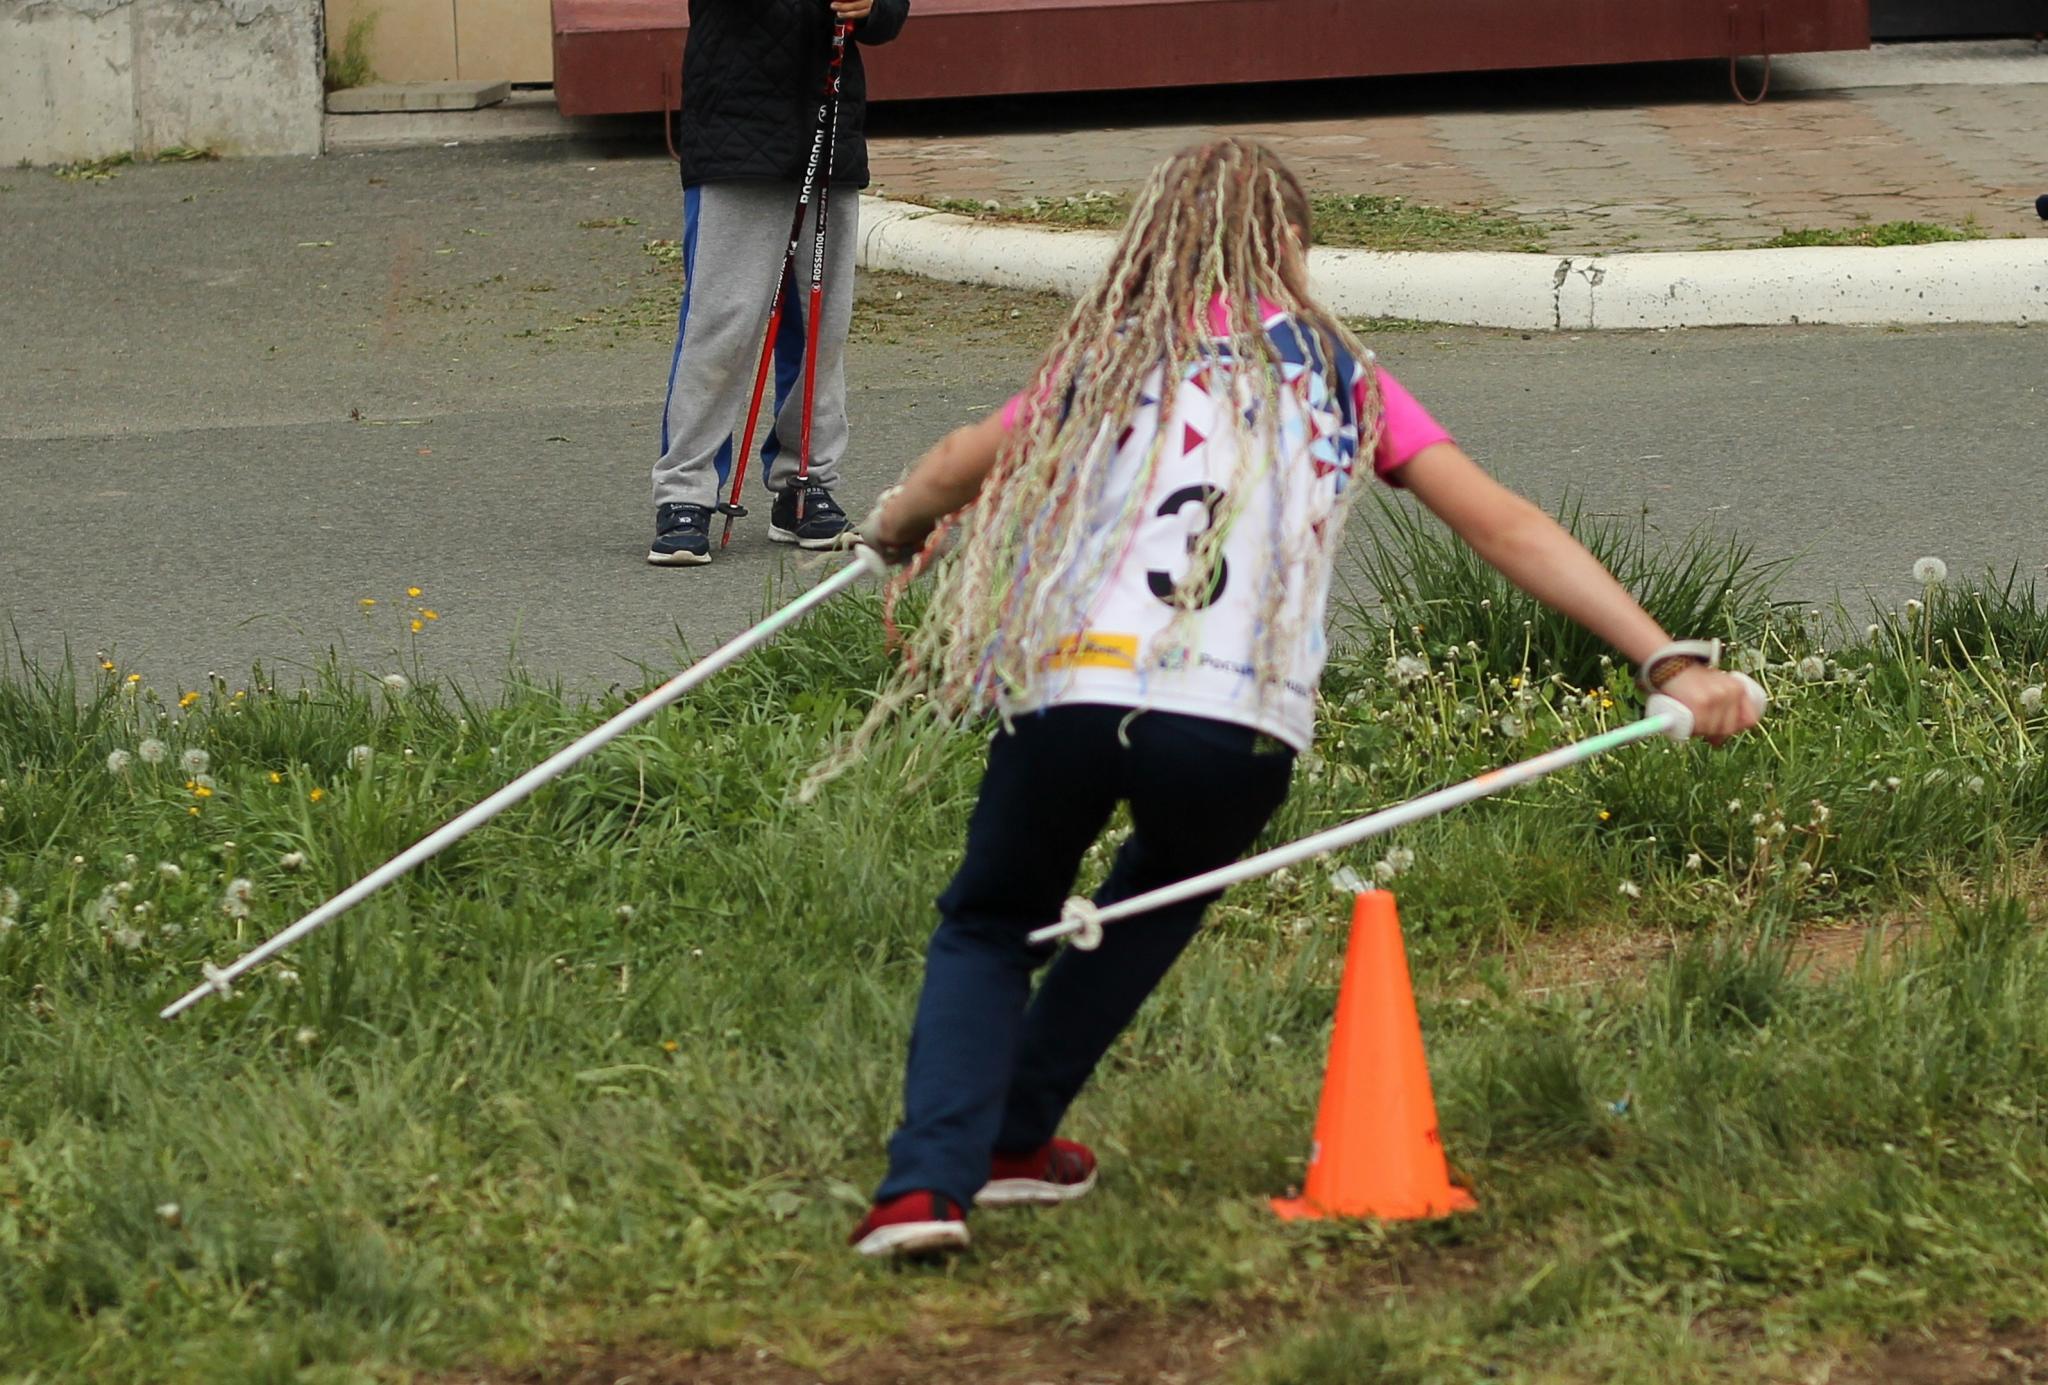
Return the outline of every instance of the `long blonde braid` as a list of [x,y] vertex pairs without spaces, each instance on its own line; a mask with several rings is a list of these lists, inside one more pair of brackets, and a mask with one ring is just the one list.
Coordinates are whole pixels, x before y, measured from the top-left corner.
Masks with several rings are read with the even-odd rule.
[[[852,743],[812,780],[811,788],[856,756],[880,727],[913,701],[948,719],[983,714],[1002,696],[1026,700],[1085,621],[1088,606],[1140,525],[1143,501],[1167,438],[1165,424],[1179,372],[1207,361],[1221,361],[1241,388],[1256,390],[1257,407],[1217,411],[1238,434],[1241,475],[1195,548],[1173,603],[1178,612],[1162,640],[1185,641],[1250,485],[1275,465],[1283,361],[1262,323],[1261,299],[1291,314],[1328,363],[1340,349],[1362,362],[1371,358],[1353,334],[1309,295],[1304,239],[1290,228],[1309,226],[1309,201],[1298,178],[1267,146],[1231,137],[1187,149],[1156,168],[1138,197],[1105,276],[1080,300],[1035,372],[1022,413],[975,503],[934,532],[920,556],[891,584],[884,606],[893,632],[897,600],[921,571],[932,570],[929,604],[915,628],[899,636],[902,662]],[[1154,381],[1163,382],[1162,418],[1137,477],[1120,496],[1109,493],[1121,433]],[[1259,665],[1282,676],[1272,654],[1298,633],[1281,628],[1285,571],[1269,575],[1261,595]],[[1307,551],[1282,555],[1284,569],[1331,558],[1341,539],[1344,499],[1309,539]],[[1362,459],[1368,464],[1382,424],[1376,373],[1368,369],[1369,401],[1361,426]],[[1227,359],[1211,326],[1209,305],[1220,297],[1228,303]],[[957,549],[941,559],[953,530],[965,530]]]

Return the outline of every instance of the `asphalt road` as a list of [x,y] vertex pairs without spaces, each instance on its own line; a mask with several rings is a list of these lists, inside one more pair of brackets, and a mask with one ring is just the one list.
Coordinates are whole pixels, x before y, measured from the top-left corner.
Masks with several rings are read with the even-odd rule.
[[[777,582],[805,579],[755,517],[709,569],[649,569],[647,476],[670,359],[676,271],[642,247],[677,234],[679,199],[667,160],[634,147],[553,144],[132,168],[106,183],[65,182],[42,170],[0,173],[0,614],[39,661],[105,650],[164,689],[263,663],[291,675],[330,649],[376,672],[411,638],[398,608],[427,604],[440,616],[419,639],[426,669],[487,686],[512,662],[580,689],[632,681],[731,634],[761,613]],[[1674,536],[1712,524],[1792,562],[1785,595],[1809,601],[1905,598],[1913,559],[1937,553],[1957,572],[2016,563],[2035,575],[2048,561],[2048,401],[2041,329],[1791,330],[1537,337],[1459,330],[1388,332],[1375,344],[1475,455],[1546,504],[1568,493]],[[887,278],[865,284],[851,367],[856,439],[843,499],[856,514],[922,447],[1015,389],[1061,310],[1049,300]]]

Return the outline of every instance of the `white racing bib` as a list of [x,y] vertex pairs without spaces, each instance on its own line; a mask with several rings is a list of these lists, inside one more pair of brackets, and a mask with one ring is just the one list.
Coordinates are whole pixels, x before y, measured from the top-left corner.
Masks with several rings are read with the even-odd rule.
[[[1167,434],[1141,500],[1140,518],[1125,552],[1116,556],[1087,608],[1085,625],[1067,639],[1031,700],[1006,704],[1012,714],[1071,703],[1095,703],[1188,713],[1249,726],[1303,751],[1313,740],[1315,691],[1328,653],[1325,619],[1331,570],[1319,539],[1352,476],[1361,443],[1356,397],[1361,365],[1346,354],[1334,360],[1285,314],[1273,314],[1264,324],[1283,360],[1278,427],[1249,430],[1255,447],[1277,438],[1275,456],[1247,456],[1225,409],[1256,420],[1259,391],[1237,377],[1227,359],[1213,358],[1181,370],[1162,406],[1163,369],[1149,377],[1139,406],[1117,440],[1107,498],[1092,525],[1109,530],[1126,501],[1162,428]],[[1192,548],[1234,501],[1243,504],[1225,540],[1213,583],[1173,639],[1162,638],[1177,614],[1176,595],[1188,574]],[[1288,639],[1270,647],[1260,620],[1271,609]]]

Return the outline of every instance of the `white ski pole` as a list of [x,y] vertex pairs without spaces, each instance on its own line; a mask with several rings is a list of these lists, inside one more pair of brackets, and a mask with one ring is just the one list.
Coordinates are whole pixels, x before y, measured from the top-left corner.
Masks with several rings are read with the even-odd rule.
[[[1637,721],[1332,828],[1241,861],[1104,907],[1079,896],[1068,901],[1059,922],[1033,931],[1027,940],[1035,945],[1069,936],[1077,949],[1092,950],[1101,944],[1103,926],[1254,879],[1435,816],[1467,803],[1533,781],[1618,748],[1662,734],[1678,741],[1691,737],[1694,722],[1690,711],[1675,699],[1658,693],[1648,698],[1645,715]],[[1767,702],[1763,688],[1745,675],[1737,674],[1748,686],[1751,701],[1760,714]]]
[[233,982],[329,923],[366,898],[527,797],[605,745],[648,720],[815,609],[851,588],[863,574],[883,574],[887,568],[873,551],[861,545],[854,562],[562,750],[424,838],[227,967],[203,966],[204,982],[162,1010],[159,1018],[171,1019],[210,994],[226,994]]

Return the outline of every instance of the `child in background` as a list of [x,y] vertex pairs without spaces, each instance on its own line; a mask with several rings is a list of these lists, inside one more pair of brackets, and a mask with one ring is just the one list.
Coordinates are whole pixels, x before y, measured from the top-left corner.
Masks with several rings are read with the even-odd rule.
[[[684,195],[684,290],[653,485],[656,520],[647,562],[666,567],[710,563],[710,515],[734,460],[735,434],[747,405],[775,286],[816,127],[835,22],[854,22],[853,44],[885,44],[901,33],[910,0],[690,0],[679,144]],[[824,301],[819,333],[813,463],[801,496],[795,479],[799,460],[807,296],[792,286],[776,347],[773,417],[758,460],[772,498],[769,538],[811,549],[836,546],[849,524],[831,492],[849,439],[843,354],[851,316],[859,216],[858,198],[834,198],[827,242]],[[850,43],[845,59],[832,180],[834,190],[866,187],[865,76],[860,52]],[[815,233],[815,206],[802,230],[806,248]]]
[[[1600,564],[1546,514],[1493,481],[1307,289],[1308,198],[1295,176],[1263,145],[1232,138],[1189,149],[1158,168],[1138,200],[1105,278],[1080,302],[1027,390],[994,416],[944,438],[875,509],[862,538],[895,563],[935,567],[931,606],[907,640],[903,664],[864,733],[921,695],[949,715],[1001,712],[960,869],[942,896],[909,1049],[903,1121],[889,1144],[889,1170],[851,1241],[863,1255],[928,1253],[966,1246],[971,1204],[1058,1203],[1087,1193],[1097,1177],[1093,1152],[1055,1132],[1098,1062],[1197,931],[1210,897],[1161,909],[1109,931],[1097,951],[1063,951],[1033,995],[1031,974],[1053,956],[1025,934],[1057,918],[1085,851],[1123,801],[1134,825],[1095,901],[1105,905],[1231,862],[1246,850],[1287,796],[1294,756],[1310,744],[1330,575],[1359,467],[1410,492],[1515,584],[1584,625],[1642,667],[1642,680],[1690,707],[1699,733],[1718,742],[1755,722],[1741,683],[1672,641]],[[954,553],[937,562],[946,517],[965,510],[968,529]]]

